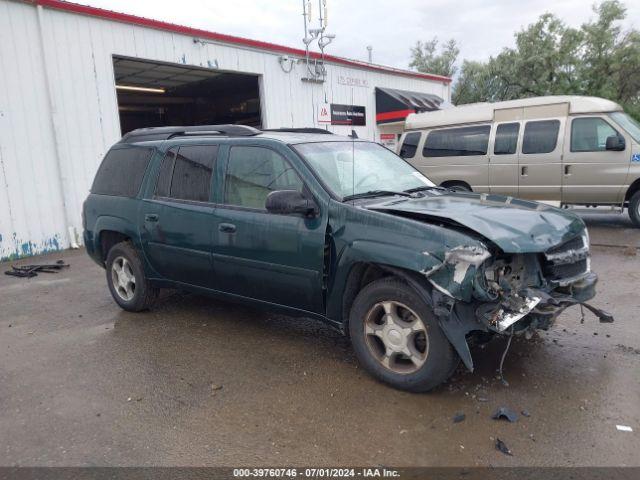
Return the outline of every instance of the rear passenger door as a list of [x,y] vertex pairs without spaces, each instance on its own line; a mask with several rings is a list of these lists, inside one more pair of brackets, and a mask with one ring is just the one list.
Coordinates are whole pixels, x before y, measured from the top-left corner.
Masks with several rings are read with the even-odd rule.
[[313,312],[323,312],[323,285],[322,280],[326,223],[326,214],[311,219],[298,215],[283,215],[268,213],[265,208],[265,199],[270,192],[278,190],[298,190],[310,196],[300,176],[289,159],[279,152],[264,146],[232,145],[228,151],[226,166],[223,173],[224,183],[223,191],[219,193],[214,225],[213,261],[217,280],[217,289],[228,293]]
[[143,247],[149,263],[163,278],[196,286],[209,287],[213,286],[213,276],[211,252],[212,227],[214,207],[211,200],[212,184],[212,174],[218,151],[218,145],[212,144],[202,145],[184,145],[168,150],[161,164],[153,197],[144,201],[141,210],[141,232]]

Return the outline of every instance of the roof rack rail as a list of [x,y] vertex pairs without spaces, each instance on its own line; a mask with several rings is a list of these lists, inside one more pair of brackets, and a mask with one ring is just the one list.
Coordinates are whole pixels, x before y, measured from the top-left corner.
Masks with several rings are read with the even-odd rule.
[[333,132],[321,128],[307,127],[301,128],[287,128],[265,129],[261,131],[268,132],[277,132],[298,133],[303,133],[326,134],[333,134]]
[[148,141],[164,140],[179,136],[200,135],[235,136],[254,136],[263,132],[253,127],[244,125],[224,124],[218,125],[177,126],[139,128],[127,133],[123,136],[119,143],[130,143]]

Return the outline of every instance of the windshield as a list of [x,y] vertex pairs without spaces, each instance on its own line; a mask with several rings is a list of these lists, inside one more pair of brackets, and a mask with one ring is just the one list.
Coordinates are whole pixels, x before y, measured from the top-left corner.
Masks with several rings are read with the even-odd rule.
[[627,114],[623,112],[614,112],[609,114],[610,117],[628,133],[629,133],[636,142],[640,143],[640,123],[639,123]]
[[394,191],[404,191],[427,186],[434,186],[434,184],[402,159],[386,148],[378,144],[369,142],[323,142],[296,145],[295,149],[304,157],[323,182],[339,197],[344,197],[377,190]]

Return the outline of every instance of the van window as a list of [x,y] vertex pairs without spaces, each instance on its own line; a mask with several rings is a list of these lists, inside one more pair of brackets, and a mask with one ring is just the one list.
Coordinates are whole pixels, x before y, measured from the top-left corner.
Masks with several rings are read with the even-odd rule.
[[211,180],[214,161],[217,154],[217,146],[213,145],[191,145],[189,146],[180,146],[175,157],[169,195],[170,198],[184,200],[205,202],[209,201],[210,195]]
[[91,193],[95,194],[128,197],[135,197],[139,190],[144,177],[145,172],[152,155],[153,149],[146,147],[136,147],[115,148],[111,149],[105,157],[97,173],[91,188]]
[[231,148],[225,179],[225,203],[228,204],[264,210],[266,198],[270,192],[278,190],[293,190],[302,191],[303,184],[296,172],[282,156],[271,149],[249,146],[235,146]]
[[487,151],[490,129],[490,125],[482,125],[480,126],[466,127],[436,130],[431,131],[427,136],[423,150],[423,156],[428,157],[463,156],[486,155]]
[[601,118],[595,117],[577,118],[573,119],[571,127],[571,152],[594,152],[606,150],[606,137],[618,135],[617,131]]
[[531,121],[526,123],[524,131],[522,150],[522,154],[540,154],[549,153],[555,150],[557,143],[560,122],[557,120],[546,120],[542,121]]
[[403,143],[400,150],[400,156],[405,159],[412,158],[415,156],[417,149],[421,136],[421,132],[413,132],[407,134],[404,139]]
[[494,145],[494,154],[496,155],[515,154],[516,152],[520,123],[507,123],[498,125],[496,131]]

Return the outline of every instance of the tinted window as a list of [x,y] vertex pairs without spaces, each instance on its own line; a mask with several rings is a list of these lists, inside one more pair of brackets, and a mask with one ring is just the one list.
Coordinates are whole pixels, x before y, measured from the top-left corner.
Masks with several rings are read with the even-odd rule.
[[489,124],[480,126],[456,128],[442,130],[433,130],[427,136],[423,150],[423,156],[428,157],[461,156],[486,155],[487,151],[490,128]]
[[302,182],[291,166],[277,153],[269,149],[258,147],[244,147],[238,146],[231,149],[225,180],[225,203],[230,204],[260,209],[264,209],[266,197],[271,191],[280,190],[293,190],[302,191]]
[[171,183],[171,179],[173,171],[176,151],[175,149],[171,149],[166,154],[163,160],[156,185],[155,195],[159,197],[169,197]]
[[417,132],[413,132],[406,135],[400,150],[400,156],[404,158],[413,158],[416,153],[419,141],[420,141],[421,133]]
[[585,152],[606,151],[606,139],[610,136],[616,136],[617,132],[607,122],[600,118],[594,117],[590,118],[577,118],[572,121],[571,132],[571,152]]
[[212,171],[215,157],[217,152],[217,146],[196,146],[181,146],[175,157],[169,197],[179,199],[204,202],[209,201]]
[[95,177],[91,190],[92,193],[97,194],[130,197],[135,197],[139,190],[147,167],[153,151],[151,148],[135,147],[127,147],[125,148],[115,148],[110,150],[105,157]]
[[497,126],[494,145],[494,154],[498,155],[511,154],[516,153],[517,143],[519,131],[519,123],[509,123],[507,124],[501,124]]
[[523,154],[537,154],[549,153],[555,150],[557,141],[560,122],[557,120],[548,120],[546,121],[535,121],[527,122],[525,126],[522,149]]

